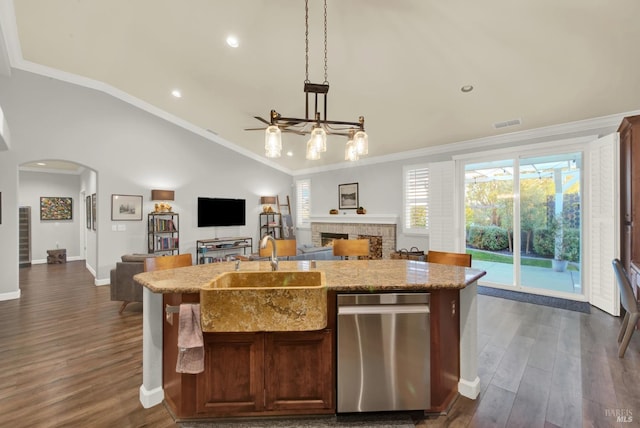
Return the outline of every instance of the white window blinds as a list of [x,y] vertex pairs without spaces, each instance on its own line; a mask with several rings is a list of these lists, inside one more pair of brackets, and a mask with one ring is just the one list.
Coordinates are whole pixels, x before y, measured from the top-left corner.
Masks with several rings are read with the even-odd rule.
[[311,198],[310,179],[305,179],[296,181],[296,223],[298,227],[308,227],[310,222],[311,208]]
[[410,233],[427,234],[429,225],[428,218],[429,211],[428,207],[429,187],[429,171],[427,165],[404,166],[404,221],[403,225],[404,233]]

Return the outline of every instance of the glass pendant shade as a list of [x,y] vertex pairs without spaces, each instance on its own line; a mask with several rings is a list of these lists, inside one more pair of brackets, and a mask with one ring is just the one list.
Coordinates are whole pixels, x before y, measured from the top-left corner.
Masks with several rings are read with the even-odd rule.
[[315,146],[317,153],[326,152],[327,148],[326,143],[327,139],[326,132],[322,127],[316,126],[318,127],[314,127],[311,133],[311,140]]
[[345,152],[345,160],[352,161],[357,161],[358,159],[358,155],[356,146],[354,140],[349,139],[346,145]]
[[368,155],[368,135],[363,130],[356,132],[353,139],[356,149],[358,155]]
[[281,132],[278,126],[272,125],[267,127],[265,133],[265,155],[270,158],[277,158],[281,156],[282,144]]
[[315,142],[312,137],[307,143],[306,159],[309,160],[316,160],[320,159],[320,153],[317,149],[316,142]]

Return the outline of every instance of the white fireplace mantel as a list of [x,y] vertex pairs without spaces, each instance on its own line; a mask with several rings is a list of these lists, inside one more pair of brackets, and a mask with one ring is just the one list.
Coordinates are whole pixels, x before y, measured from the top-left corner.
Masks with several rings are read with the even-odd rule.
[[344,214],[331,215],[320,215],[322,216],[314,215],[310,216],[310,223],[338,223],[361,224],[398,224],[398,216],[393,214],[365,214],[361,215],[355,214]]

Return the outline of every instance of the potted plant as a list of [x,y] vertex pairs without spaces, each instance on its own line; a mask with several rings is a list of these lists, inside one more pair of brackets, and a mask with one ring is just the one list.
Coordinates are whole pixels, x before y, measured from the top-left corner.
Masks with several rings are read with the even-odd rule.
[[557,256],[552,259],[552,269],[557,272],[564,272],[567,268],[568,264],[568,260],[564,259],[564,254],[560,253]]

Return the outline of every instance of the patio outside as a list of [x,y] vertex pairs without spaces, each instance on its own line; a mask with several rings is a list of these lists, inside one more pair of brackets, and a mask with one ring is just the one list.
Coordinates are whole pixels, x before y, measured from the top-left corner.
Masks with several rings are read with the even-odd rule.
[[[568,154],[528,158],[512,159],[465,165],[465,224],[467,253],[473,254],[473,267],[485,270],[488,274],[480,282],[485,285],[496,285],[529,291],[536,289],[571,294],[582,294],[580,267],[581,243],[581,209],[580,176],[581,153]],[[514,258],[520,265],[520,278],[514,279]]]

